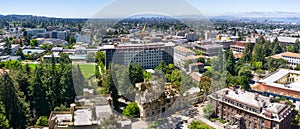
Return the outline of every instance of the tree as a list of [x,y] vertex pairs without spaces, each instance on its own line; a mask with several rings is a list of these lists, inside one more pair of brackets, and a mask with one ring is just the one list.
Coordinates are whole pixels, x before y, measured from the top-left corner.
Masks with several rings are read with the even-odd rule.
[[100,51],[96,53],[95,61],[96,63],[103,62],[101,63],[105,64],[105,52]]
[[37,126],[41,126],[45,127],[48,126],[48,120],[47,116],[40,116],[37,121],[35,125]]
[[28,111],[28,104],[25,103],[25,99],[20,98],[17,87],[14,83],[13,79],[6,73],[4,73],[1,78],[0,84],[1,92],[0,96],[2,101],[5,108],[5,110],[6,116],[9,121],[9,123],[10,127],[15,128],[26,128],[27,122],[27,116],[26,118]]
[[228,72],[232,75],[235,75],[234,69],[235,65],[235,59],[232,51],[229,51],[229,54],[227,58],[226,68]]
[[39,45],[37,40],[35,39],[31,39],[30,42],[30,46],[35,47],[37,47]]
[[205,59],[203,57],[199,57],[197,60],[198,64],[199,62],[204,63],[205,63]]
[[299,39],[298,38],[295,42],[295,43],[293,47],[293,52],[295,53],[299,53],[300,46],[299,45],[300,41],[299,43]]
[[7,38],[7,40],[4,45],[4,52],[7,56],[8,55],[12,54],[12,48],[11,43]]
[[214,110],[214,109],[212,105],[211,104],[207,104],[203,109],[205,119],[206,118],[211,118],[212,114],[213,116]]
[[190,125],[189,124],[188,129],[214,129],[214,128],[209,126],[203,122],[201,121],[192,121]]
[[276,38],[273,42],[274,46],[272,51],[272,55],[274,55],[282,53],[283,51],[281,47],[277,38],[276,36]]
[[252,43],[247,43],[245,47],[244,54],[243,52],[243,57],[241,59],[241,63],[249,63],[251,60],[253,48],[254,47],[250,44]]
[[31,85],[32,89],[33,102],[33,107],[36,111],[36,115],[39,117],[40,116],[45,116],[49,115],[50,109],[49,110],[49,105],[47,97],[47,91],[48,91],[47,87],[43,82],[44,78],[44,70],[42,64],[40,64],[35,70],[35,71]]
[[125,116],[132,118],[136,118],[139,117],[140,111],[138,106],[136,102],[134,102],[130,103],[129,105],[127,105],[125,109],[124,109],[122,114]]
[[207,94],[209,93],[211,86],[212,81],[211,80],[208,76],[202,76],[200,79],[200,81],[199,85],[200,91],[202,91],[203,92],[205,96],[204,97],[204,101],[205,99]]
[[72,34],[71,33],[69,41],[69,45],[72,44],[76,43],[76,39],[74,35]]
[[130,65],[129,68],[129,78],[131,82],[132,85],[136,85],[134,84],[142,82],[144,81],[143,75],[143,71],[144,71],[140,64],[139,63],[136,65]]
[[0,102],[0,128],[3,129],[8,129],[9,127],[9,122],[5,114],[7,114],[5,112],[5,108],[2,102]]
[[296,68],[294,69],[296,70],[300,70],[300,64],[297,64]]
[[253,49],[254,53],[252,58],[252,62],[265,62],[265,55],[263,46],[260,44],[256,44],[254,47],[254,51]]

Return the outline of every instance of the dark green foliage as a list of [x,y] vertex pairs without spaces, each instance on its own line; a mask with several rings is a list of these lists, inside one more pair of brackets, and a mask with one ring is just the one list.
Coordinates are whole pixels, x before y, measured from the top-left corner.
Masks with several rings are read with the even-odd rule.
[[48,126],[48,117],[46,116],[40,116],[37,121],[35,125],[37,126],[41,126],[46,127]]
[[140,111],[138,106],[137,103],[133,102],[128,105],[126,107],[123,111],[122,115],[123,113],[123,115],[131,118],[135,118],[139,117]]

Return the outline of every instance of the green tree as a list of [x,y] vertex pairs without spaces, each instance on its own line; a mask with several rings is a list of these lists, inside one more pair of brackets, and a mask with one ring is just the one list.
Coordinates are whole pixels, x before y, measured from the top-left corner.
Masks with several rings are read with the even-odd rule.
[[202,90],[204,94],[204,98],[205,100],[207,93],[208,95],[211,87],[212,82],[210,78],[207,76],[203,76],[200,78],[200,81],[199,86],[201,92]]
[[241,63],[249,63],[251,60],[253,48],[254,47],[250,44],[252,43],[247,43],[245,47],[245,49],[243,55],[241,59]]
[[12,54],[12,49],[11,42],[8,40],[7,40],[4,45],[4,52],[7,56],[8,55]]
[[294,69],[296,70],[300,70],[300,64],[297,64],[296,68]]
[[235,59],[232,51],[229,51],[229,55],[228,55],[226,64],[227,68],[226,66],[228,72],[232,75],[235,75],[234,66],[235,68]]
[[9,121],[9,123],[10,127],[15,128],[26,128],[27,122],[27,118],[26,116],[28,112],[28,104],[25,103],[25,99],[20,98],[19,94],[21,94],[18,90],[16,85],[14,83],[13,79],[6,73],[4,73],[1,78],[0,84],[1,92],[0,96],[2,101],[5,108],[5,110],[6,116]]
[[3,129],[9,129],[9,122],[5,114],[7,114],[5,112],[5,108],[2,102],[0,102],[0,128]]
[[201,121],[195,121],[191,122],[191,123],[188,127],[188,129],[215,129],[212,127],[208,126],[208,125]]
[[35,39],[31,39],[30,42],[30,46],[35,47],[37,47],[39,45],[37,40]]
[[69,41],[69,45],[72,44],[76,43],[76,39],[74,35],[72,34],[71,33]]
[[295,53],[299,53],[300,46],[299,45],[300,41],[299,43],[299,39],[298,38],[295,42],[295,43],[293,47],[293,52]]
[[33,103],[33,107],[36,111],[36,115],[39,116],[45,116],[49,115],[50,109],[49,110],[49,105],[47,95],[48,88],[46,87],[48,86],[43,83],[44,77],[44,70],[42,64],[40,64],[40,65],[36,67],[35,72],[33,76],[32,82],[31,85],[32,89]]
[[130,103],[129,105],[127,105],[125,109],[124,109],[122,114],[125,116],[132,118],[136,118],[139,117],[140,111],[138,106],[136,102],[134,102]]
[[209,117],[210,119],[213,114],[214,112],[214,109],[212,105],[211,104],[207,104],[203,109],[204,117],[209,119]]
[[105,64],[105,52],[100,51],[96,53],[95,61],[96,63],[103,62],[101,63]]
[[136,85],[134,84],[142,82],[144,81],[143,74],[144,71],[140,64],[139,63],[136,65],[130,65],[129,68],[129,78],[131,82],[132,85]]
[[272,51],[272,55],[274,55],[282,53],[283,51],[281,47],[277,38],[273,41],[274,46]]
[[41,126],[45,127],[48,126],[48,120],[47,116],[40,116],[37,121],[35,125],[37,126]]

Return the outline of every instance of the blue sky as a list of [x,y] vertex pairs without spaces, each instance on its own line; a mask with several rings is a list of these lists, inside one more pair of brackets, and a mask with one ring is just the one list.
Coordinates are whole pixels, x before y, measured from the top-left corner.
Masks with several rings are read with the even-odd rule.
[[[93,16],[100,10],[110,4],[116,1],[114,0],[0,0],[0,13],[5,15],[10,14],[26,14],[42,16],[60,17],[77,18],[89,18]],[[277,11],[286,12],[300,12],[300,7],[299,9],[300,1],[298,0],[186,0],[190,3],[206,16],[216,15],[220,15],[233,13],[250,12],[254,11],[261,12],[273,12]],[[124,8],[129,7],[130,9],[131,2],[124,3]],[[153,5],[149,5],[149,9],[154,7],[160,2],[155,2]],[[181,7],[174,7],[174,9],[178,9]],[[114,8],[108,11],[114,11]]]

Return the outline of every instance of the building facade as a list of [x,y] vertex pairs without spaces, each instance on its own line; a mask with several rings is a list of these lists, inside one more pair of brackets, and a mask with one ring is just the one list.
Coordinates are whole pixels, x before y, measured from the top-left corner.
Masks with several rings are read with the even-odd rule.
[[300,110],[300,71],[284,69],[280,69],[270,76],[264,79],[259,81],[259,83],[251,87],[253,91],[254,91],[263,95],[272,97],[281,98],[285,98],[290,101],[295,105],[295,109],[298,110]]
[[271,98],[262,96],[257,94],[245,91],[236,89],[230,89],[226,88],[215,92],[209,95],[209,100],[213,107],[215,111],[215,115],[222,119],[224,119],[230,124],[225,124],[225,128],[242,129],[289,129],[291,126],[291,122],[292,108],[285,104],[279,103],[274,103]]
[[203,53],[203,55],[211,57],[212,56],[217,56],[220,50],[223,50],[223,45],[216,44],[212,44],[202,45],[198,44],[193,47],[197,50],[198,50]]
[[173,62],[174,48],[173,50],[174,44],[172,43],[148,43],[146,44],[132,44],[112,45],[107,45],[103,48],[106,54],[106,66],[107,68],[110,63],[121,64],[127,66],[130,64],[137,64],[139,63],[143,68],[148,69],[153,69],[157,66],[158,66],[161,61],[165,61],[167,65],[168,64],[173,64],[174,60]]

